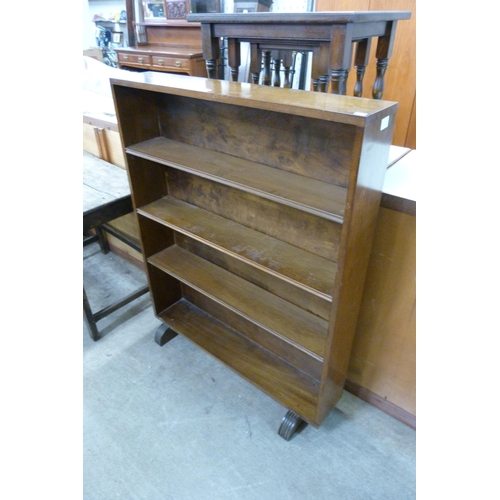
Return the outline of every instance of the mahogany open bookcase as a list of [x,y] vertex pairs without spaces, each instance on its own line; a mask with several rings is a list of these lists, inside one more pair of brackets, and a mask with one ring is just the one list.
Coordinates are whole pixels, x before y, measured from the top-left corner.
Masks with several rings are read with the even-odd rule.
[[111,80],[122,140],[155,314],[163,321],[155,340],[161,345],[177,334],[183,335],[288,409],[277,433],[287,440],[306,422],[318,428],[342,395],[394,128],[397,103],[175,75],[144,73]]

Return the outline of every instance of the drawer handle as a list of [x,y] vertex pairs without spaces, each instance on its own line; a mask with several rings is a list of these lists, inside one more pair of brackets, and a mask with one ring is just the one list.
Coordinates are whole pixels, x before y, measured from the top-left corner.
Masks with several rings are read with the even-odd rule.
[[180,62],[182,61],[176,61],[175,64],[176,67],[179,68],[180,68],[182,63]]
[[138,57],[138,61],[139,63],[143,63],[144,62],[144,58],[142,57]]
[[123,55],[123,59],[127,60],[128,59],[128,55]]
[[163,59],[159,59],[158,62],[158,63],[161,67],[162,65],[163,67],[164,61]]

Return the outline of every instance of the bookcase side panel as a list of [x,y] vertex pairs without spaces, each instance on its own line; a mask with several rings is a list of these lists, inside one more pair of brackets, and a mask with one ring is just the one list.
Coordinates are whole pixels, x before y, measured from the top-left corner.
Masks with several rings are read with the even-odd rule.
[[397,106],[387,109],[363,129],[358,129],[358,139],[354,148],[360,163],[351,169],[351,177],[348,192],[348,199],[341,240],[335,289],[330,322],[329,341],[327,345],[317,422],[323,421],[341,396],[347,374],[348,367],[364,285],[380,203],[381,195],[393,133]]
[[158,110],[161,94],[141,89],[125,87],[120,85],[113,85],[112,87],[119,128],[121,134],[123,147],[125,148],[133,144],[138,143],[159,136],[160,132],[158,120]]
[[165,167],[154,162],[140,158],[127,154],[126,157],[127,161],[127,165],[133,202],[136,209],[154,201],[168,194],[167,187],[166,171]]
[[165,273],[161,270],[148,263],[147,266],[147,270],[148,280],[151,292],[155,314],[158,318],[163,311],[180,300],[182,296],[181,291],[181,286],[179,281],[173,277]]

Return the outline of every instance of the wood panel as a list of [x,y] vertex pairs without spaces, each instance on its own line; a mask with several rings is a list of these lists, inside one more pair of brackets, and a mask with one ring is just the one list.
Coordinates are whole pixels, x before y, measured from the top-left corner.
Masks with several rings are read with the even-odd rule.
[[84,115],[83,120],[83,150],[112,164],[125,168],[125,162],[121,140],[116,123],[111,121],[107,122],[101,119],[95,118],[89,115]]
[[100,153],[98,141],[96,140],[95,131],[95,127],[86,123],[83,123],[83,151],[87,152],[97,157],[100,157]]
[[121,139],[118,131],[103,130],[104,138],[108,155],[108,161],[113,164],[121,167],[126,169]]
[[381,208],[379,214],[370,262],[367,274],[363,296],[348,373],[349,381],[377,395],[381,401],[387,401],[411,415],[416,416],[416,242],[416,217],[389,209]]
[[[394,48],[385,77],[385,88],[383,99],[399,103],[395,132],[393,140],[394,145],[405,146],[416,150],[416,117],[414,106],[416,91],[416,0],[316,0],[316,11],[344,11],[407,10],[413,12],[410,20],[398,22]],[[376,43],[372,43],[370,55],[370,65],[366,70],[363,93],[363,97],[371,97],[371,88],[376,76],[376,72],[374,63],[375,57]],[[355,79],[355,71],[353,67],[349,75],[347,86],[347,95],[352,95]]]

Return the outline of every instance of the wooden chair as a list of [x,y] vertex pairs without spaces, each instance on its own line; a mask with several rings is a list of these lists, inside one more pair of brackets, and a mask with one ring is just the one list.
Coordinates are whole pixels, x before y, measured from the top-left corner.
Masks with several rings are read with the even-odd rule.
[[[109,247],[105,235],[106,231],[131,247],[140,252],[140,246],[124,234],[110,227],[107,223],[117,218],[130,213],[133,209],[127,175],[125,170],[83,151],[83,230],[84,234],[83,247],[95,242],[98,242],[103,253],[109,253]],[[84,286],[83,291],[83,308],[86,322],[88,326],[90,337],[95,341],[99,340],[100,334],[96,323],[149,291],[149,286],[142,287],[121,299],[96,312],[92,311]]]

